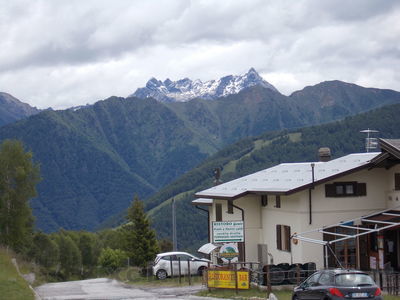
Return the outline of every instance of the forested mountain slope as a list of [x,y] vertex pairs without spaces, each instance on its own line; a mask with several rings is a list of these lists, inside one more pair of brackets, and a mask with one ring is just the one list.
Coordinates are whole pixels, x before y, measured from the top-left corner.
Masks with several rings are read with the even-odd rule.
[[[123,98],[113,97],[82,108],[59,111],[45,111],[18,122],[0,127],[0,141],[9,138],[21,139],[41,165],[42,182],[38,186],[38,197],[31,202],[38,228],[48,232],[61,228],[78,230],[82,229],[93,230],[107,218],[125,210],[136,193],[143,200],[197,165],[209,156],[226,146],[243,138],[258,135],[266,131],[300,127],[336,120],[377,106],[400,101],[400,93],[388,90],[369,89],[341,82],[325,82],[313,87],[308,87],[296,94],[288,97],[272,90],[257,86],[246,89],[237,94],[210,101],[197,99],[182,103],[162,103],[153,99]],[[155,206],[160,202],[151,200],[148,207]]]
[[207,159],[197,167],[183,175],[171,184],[162,189],[152,197],[146,200],[147,207],[152,217],[154,227],[161,238],[171,238],[171,207],[170,202],[173,197],[176,201],[177,213],[178,240],[181,248],[195,248],[205,242],[207,238],[207,218],[205,213],[195,208],[191,204],[195,192],[211,187],[214,181],[213,172],[215,168],[222,167],[221,181],[225,182],[284,162],[294,162],[317,161],[317,152],[320,147],[330,147],[334,158],[356,152],[364,152],[365,135],[359,131],[370,127],[380,131],[379,136],[385,138],[400,138],[400,123],[397,117],[400,113],[400,104],[396,104],[377,109],[373,111],[347,118],[342,121],[295,130],[288,130],[268,132],[258,137],[245,139],[225,148]]

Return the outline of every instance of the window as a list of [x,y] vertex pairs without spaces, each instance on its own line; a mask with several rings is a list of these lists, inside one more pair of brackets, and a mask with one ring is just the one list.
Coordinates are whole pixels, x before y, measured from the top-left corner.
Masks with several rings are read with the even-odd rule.
[[276,195],[276,202],[275,206],[276,208],[280,208],[281,206],[281,200],[280,195]]
[[184,254],[177,254],[176,256],[176,260],[180,260],[179,259],[182,261],[189,261],[193,258],[189,256]]
[[319,285],[332,285],[334,281],[333,273],[327,272],[323,272],[325,273],[322,273],[318,281]]
[[312,275],[305,281],[301,284],[301,286],[306,287],[310,287],[318,285],[318,279],[321,274],[322,273],[317,272]]
[[290,252],[291,251],[290,236],[290,226],[284,225],[276,225],[277,243],[277,249]]
[[229,214],[233,214],[233,200],[228,200],[227,203],[228,208],[227,213]]
[[394,178],[395,176],[395,190],[400,190],[400,173],[395,173]]
[[268,205],[268,196],[266,195],[262,195],[261,198],[261,205],[264,207]]
[[216,221],[222,221],[222,204],[218,203],[217,203],[215,207],[216,207]]
[[325,187],[325,196],[328,197],[343,197],[362,196],[366,196],[366,183],[350,182],[336,182],[332,184],[326,184]]

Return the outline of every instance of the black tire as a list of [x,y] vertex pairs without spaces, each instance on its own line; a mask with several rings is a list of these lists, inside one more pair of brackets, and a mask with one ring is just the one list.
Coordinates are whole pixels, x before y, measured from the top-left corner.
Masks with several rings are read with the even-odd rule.
[[297,295],[293,295],[292,300],[299,300],[298,296]]
[[157,279],[162,280],[166,279],[167,277],[167,272],[165,270],[161,269],[157,271],[156,275]]
[[208,268],[204,266],[201,267],[200,266],[197,272],[198,275],[201,276],[203,275],[204,270],[205,270]]

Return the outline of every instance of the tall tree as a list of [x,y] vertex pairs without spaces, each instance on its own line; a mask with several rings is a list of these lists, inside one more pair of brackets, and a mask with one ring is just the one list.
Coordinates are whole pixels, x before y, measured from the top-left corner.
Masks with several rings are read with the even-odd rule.
[[34,260],[48,271],[59,263],[59,251],[58,244],[53,240],[46,233],[38,232],[34,234],[32,248],[29,254]]
[[147,262],[152,261],[159,250],[156,238],[155,231],[151,228],[149,220],[144,211],[143,203],[136,195],[134,200],[128,210],[127,218],[129,222],[123,227],[124,233],[124,249],[127,253],[132,264],[138,266],[145,266]]
[[0,147],[0,243],[17,251],[22,252],[25,250],[32,237],[33,227],[33,217],[29,204],[29,200],[36,195],[36,184],[40,181],[39,168],[39,164],[32,162],[32,153],[24,151],[24,147],[20,141],[12,140],[5,140]]
[[59,249],[60,269],[66,280],[71,274],[76,274],[80,273],[82,260],[81,259],[81,255],[78,247],[72,238],[62,230],[59,233],[55,234],[55,241],[57,242]]

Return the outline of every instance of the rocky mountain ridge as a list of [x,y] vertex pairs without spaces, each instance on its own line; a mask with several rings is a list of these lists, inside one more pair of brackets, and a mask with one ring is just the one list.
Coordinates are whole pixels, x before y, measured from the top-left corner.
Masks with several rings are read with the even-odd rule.
[[40,112],[40,110],[27,104],[22,102],[8,93],[0,92],[0,127],[6,124],[11,123],[29,116],[36,114]]
[[261,86],[279,93],[277,89],[261,77],[253,67],[248,72],[242,75],[231,75],[225,76],[217,80],[212,80],[204,82],[198,79],[193,81],[189,78],[185,78],[177,81],[172,81],[168,79],[161,81],[153,77],[147,82],[146,87],[139,88],[129,97],[148,98],[153,98],[162,102],[185,102],[195,98],[201,98],[207,100],[212,100],[229,95],[238,93],[243,89],[257,85]]

